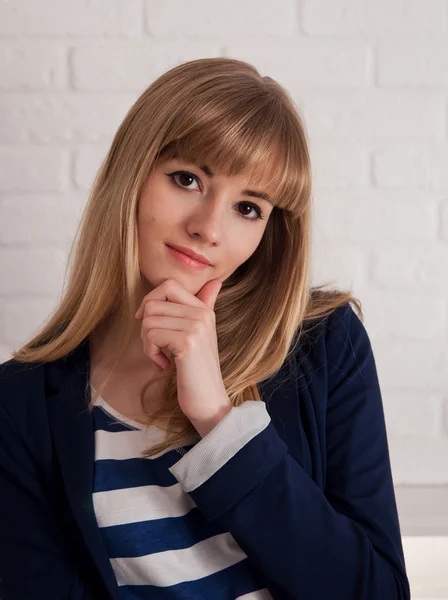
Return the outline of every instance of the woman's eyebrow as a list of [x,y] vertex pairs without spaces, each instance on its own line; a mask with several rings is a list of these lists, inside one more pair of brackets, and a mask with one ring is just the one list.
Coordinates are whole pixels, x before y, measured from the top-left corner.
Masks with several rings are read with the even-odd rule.
[[[241,192],[245,195],[262,199],[266,201],[272,205],[273,204],[271,198],[267,193],[259,191],[246,189]],[[213,178],[214,174],[210,168],[205,164],[203,165],[195,165],[205,173],[211,178]]]

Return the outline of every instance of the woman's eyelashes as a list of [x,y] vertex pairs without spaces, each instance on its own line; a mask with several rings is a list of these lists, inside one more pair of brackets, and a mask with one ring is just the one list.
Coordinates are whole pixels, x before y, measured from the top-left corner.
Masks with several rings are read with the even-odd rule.
[[[192,188],[185,187],[193,183],[190,181],[186,183],[185,179],[191,179],[196,180],[199,184],[200,180],[199,177],[187,171],[177,171],[167,174],[170,179],[176,186],[188,191],[196,191]],[[259,219],[261,220],[264,219],[263,213],[261,209],[258,205],[251,202],[242,202],[238,204],[247,206],[254,210],[257,216],[255,217],[250,217],[240,214],[241,217],[246,220],[251,220],[255,221]],[[180,182],[182,178],[184,178],[184,184]]]

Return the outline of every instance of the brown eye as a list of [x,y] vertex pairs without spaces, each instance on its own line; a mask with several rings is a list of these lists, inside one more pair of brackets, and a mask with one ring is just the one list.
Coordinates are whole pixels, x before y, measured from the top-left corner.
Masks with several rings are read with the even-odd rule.
[[239,204],[240,208],[242,206],[248,207],[250,210],[254,210],[258,216],[254,218],[245,216],[243,217],[250,220],[254,220],[263,219],[263,214],[260,208],[255,204],[244,202]]
[[177,171],[168,175],[175,183],[175,184],[184,189],[188,189],[188,186],[192,183],[191,179],[196,180],[198,183],[199,181],[198,177],[191,173],[186,171]]

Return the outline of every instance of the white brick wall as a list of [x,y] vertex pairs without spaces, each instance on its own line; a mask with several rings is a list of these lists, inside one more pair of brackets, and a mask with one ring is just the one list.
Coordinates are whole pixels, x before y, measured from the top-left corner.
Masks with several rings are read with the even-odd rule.
[[0,361],[8,358],[10,350],[29,338],[54,307],[61,290],[69,246],[92,179],[125,113],[141,92],[156,76],[182,61],[209,56],[231,56],[252,62],[262,73],[273,76],[290,91],[305,118],[313,164],[315,219],[313,258],[315,284],[329,281],[341,287],[352,287],[365,306],[367,328],[374,347],[383,395],[395,484],[448,486],[448,0],[219,0],[214,2],[169,0],[79,0],[16,0],[0,4]]

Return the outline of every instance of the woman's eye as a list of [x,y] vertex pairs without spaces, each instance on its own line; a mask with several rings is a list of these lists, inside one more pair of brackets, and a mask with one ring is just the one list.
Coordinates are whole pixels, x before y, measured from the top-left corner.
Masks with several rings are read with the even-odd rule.
[[[167,174],[174,183],[179,187],[189,190],[194,189],[188,187],[192,182],[191,180],[199,182],[199,178],[195,175],[189,172],[185,171],[175,171],[175,172]],[[258,205],[248,202],[240,202],[238,206],[245,206],[250,208],[254,212],[256,216],[252,216],[252,217],[238,213],[243,219],[255,221],[264,219],[262,211]]]
[[199,181],[198,177],[191,173],[184,171],[177,171],[170,174],[169,175],[175,182],[178,185],[183,188],[192,189],[186,186],[191,185],[191,179]]
[[263,214],[261,210],[257,205],[251,203],[243,202],[238,206],[245,206],[249,208],[250,210],[255,212],[257,216],[255,217],[250,217],[242,215],[246,220],[256,220],[260,219],[260,220],[264,219]]

